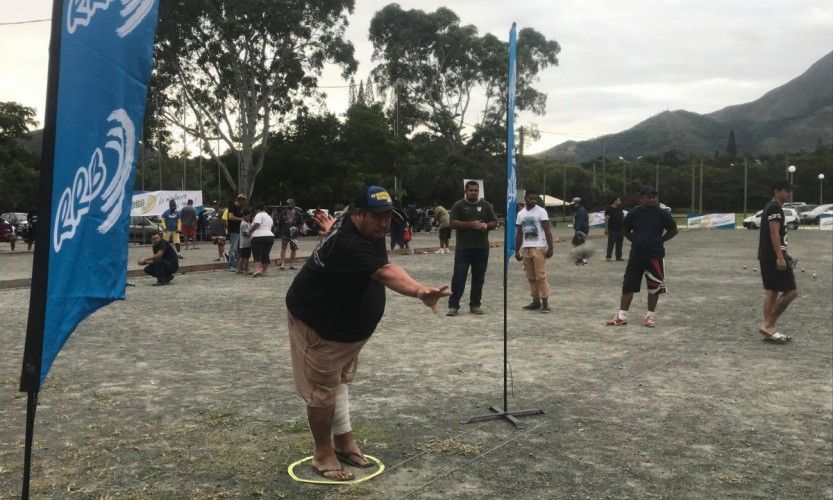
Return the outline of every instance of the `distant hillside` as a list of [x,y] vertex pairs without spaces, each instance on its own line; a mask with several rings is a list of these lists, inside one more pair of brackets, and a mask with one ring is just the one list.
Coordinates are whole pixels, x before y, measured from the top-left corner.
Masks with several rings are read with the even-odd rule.
[[738,153],[762,154],[814,149],[820,137],[826,144],[833,140],[833,51],[811,66],[805,73],[750,103],[732,106],[704,115],[682,110],[662,112],[625,131],[586,141],[568,141],[540,154],[564,161],[581,162],[600,156],[604,148],[608,156],[659,154],[671,150],[698,155],[713,154],[715,150],[725,151],[730,129],[734,129]]

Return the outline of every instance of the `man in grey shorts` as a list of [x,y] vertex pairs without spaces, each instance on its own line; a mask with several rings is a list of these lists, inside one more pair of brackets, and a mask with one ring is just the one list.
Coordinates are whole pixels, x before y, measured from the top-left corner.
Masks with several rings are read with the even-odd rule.
[[446,287],[428,288],[419,283],[400,267],[388,262],[384,235],[389,229],[392,206],[390,195],[380,186],[368,186],[362,193],[350,214],[336,220],[321,212],[315,220],[326,234],[295,278],[287,293],[286,300],[293,376],[296,392],[305,400],[310,428],[314,442],[313,471],[329,480],[350,481],[354,476],[344,469],[340,462],[357,467],[368,467],[373,464],[365,458],[351,432],[347,384],[356,370],[358,354],[374,331],[384,312],[386,287],[404,295],[417,298],[436,313],[438,299],[449,295]]

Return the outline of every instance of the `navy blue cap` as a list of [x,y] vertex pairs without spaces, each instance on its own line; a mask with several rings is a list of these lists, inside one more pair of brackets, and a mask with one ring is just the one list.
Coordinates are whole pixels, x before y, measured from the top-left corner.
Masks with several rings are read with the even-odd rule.
[[643,196],[648,196],[657,195],[658,193],[656,189],[652,186],[648,185],[644,185],[640,190],[640,195]]
[[771,185],[771,189],[773,192],[777,190],[784,190],[793,191],[796,186],[790,182],[788,178],[779,178]]
[[362,194],[355,201],[355,207],[364,210],[374,212],[385,212],[393,210],[392,200],[389,194],[383,187],[372,185],[364,189]]

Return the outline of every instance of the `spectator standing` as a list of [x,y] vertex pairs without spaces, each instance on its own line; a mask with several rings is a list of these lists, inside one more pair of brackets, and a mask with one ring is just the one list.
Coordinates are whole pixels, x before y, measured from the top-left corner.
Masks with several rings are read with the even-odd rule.
[[370,186],[364,190],[351,214],[336,220],[327,216],[318,221],[327,234],[295,278],[286,295],[288,329],[293,378],[296,391],[306,404],[309,426],[314,443],[312,467],[317,474],[334,481],[350,481],[354,474],[344,470],[341,462],[358,467],[370,467],[373,463],[365,458],[352,432],[350,417],[348,386],[356,371],[359,353],[376,328],[384,313],[386,287],[400,294],[416,298],[436,312],[437,301],[446,294],[445,287],[427,288],[410,276],[404,269],[388,262],[385,244],[385,235],[389,227],[392,208],[389,193],[379,186]]
[[605,225],[605,235],[608,235],[605,261],[610,261],[615,250],[616,261],[622,261],[622,250],[624,237],[622,233],[622,228],[624,217],[624,213],[621,207],[622,203],[621,197],[617,196],[611,200],[611,204],[606,210],[604,215]]
[[392,252],[398,244],[401,251],[407,246],[408,246],[405,240],[405,230],[408,225],[409,220],[407,216],[406,211],[399,202],[395,202],[391,213],[390,228],[390,234],[391,240],[390,247]]
[[297,243],[295,239],[297,236],[303,223],[303,218],[299,209],[296,208],[294,200],[291,198],[286,201],[287,207],[279,214],[277,225],[277,234],[281,237],[280,270],[286,270],[286,250],[288,245],[290,249],[289,269],[297,269],[294,265],[295,258],[298,247]]
[[619,312],[607,322],[607,326],[622,326],[628,324],[628,313],[634,294],[640,291],[641,281],[644,274],[648,295],[648,310],[643,321],[643,325],[651,328],[655,326],[655,312],[659,296],[667,291],[665,282],[664,265],[665,250],[664,243],[678,234],[677,226],[671,215],[666,211],[659,208],[657,192],[652,186],[644,186],[640,191],[641,203],[624,218],[623,226],[624,236],[632,243],[629,257],[623,281]]
[[255,265],[255,270],[252,276],[257,277],[263,276],[268,268],[270,263],[270,252],[274,242],[274,235],[272,231],[273,224],[273,220],[266,211],[266,206],[263,204],[258,204],[253,220],[252,218],[252,228],[251,238],[252,254]]
[[167,240],[163,239],[158,232],[154,232],[151,236],[153,256],[138,261],[139,266],[145,265],[144,272],[149,275],[157,278],[156,286],[169,284],[173,279],[175,274],[178,270],[179,263],[179,259],[173,247]]
[[469,268],[472,274],[469,307],[470,312],[474,314],[483,314],[481,306],[482,290],[488,265],[489,251],[488,232],[498,226],[492,205],[479,196],[479,184],[475,181],[468,181],[465,185],[465,197],[454,204],[450,212],[450,224],[452,229],[456,230],[456,243],[451,295],[449,299],[447,316],[455,316],[459,313],[460,301],[465,289]]
[[252,214],[251,210],[247,209],[243,211],[243,221],[241,221],[240,235],[239,254],[237,269],[237,274],[252,274],[249,270],[249,263],[252,253],[252,246],[251,242],[252,238]]
[[169,209],[163,212],[161,219],[163,232],[163,239],[174,244],[178,258],[182,259],[181,251],[180,238],[179,232],[181,231],[181,217],[180,213],[177,209],[176,200],[169,200]]
[[189,250],[189,241],[193,241],[193,249],[197,250],[197,234],[198,216],[192,199],[188,199],[185,207],[181,210],[180,215],[182,231],[185,241],[185,249]]
[[761,225],[759,237],[758,255],[764,291],[763,308],[763,321],[758,331],[767,339],[779,343],[788,343],[792,338],[776,331],[776,322],[791,303],[798,295],[794,273],[795,261],[788,251],[784,211],[782,206],[791,199],[793,185],[786,179],[781,179],[772,186],[772,199],[765,207],[761,215]]
[[[589,215],[586,209],[583,205],[581,198],[577,197],[573,197],[572,204],[576,210],[574,217],[574,221],[573,225],[574,231],[574,236],[572,242],[572,247],[578,247],[585,244],[589,231]],[[587,260],[583,253],[579,253],[577,260],[575,262],[576,265],[587,265]]]
[[213,240],[213,244],[217,246],[218,256],[215,260],[215,262],[221,262],[224,258],[227,232],[226,227],[226,221],[223,216],[224,209],[219,202],[215,202],[215,211],[209,223],[209,231]]
[[239,194],[228,207],[227,220],[228,242],[228,270],[231,272],[237,272],[237,262],[239,246],[240,230],[240,225],[242,221],[242,212],[248,201],[247,195]]
[[515,258],[519,261],[523,261],[527,279],[529,283],[532,302],[522,309],[528,310],[536,310],[542,313],[549,313],[548,299],[549,291],[546,260],[553,256],[553,240],[549,216],[545,209],[541,207],[538,193],[532,190],[527,190],[525,197],[525,207],[518,213],[516,221],[517,229],[515,237]]
[[444,254],[450,253],[449,246],[451,234],[450,217],[448,210],[441,205],[440,201],[435,202],[435,215],[438,221],[439,231],[440,249],[436,252],[441,254],[446,253]]

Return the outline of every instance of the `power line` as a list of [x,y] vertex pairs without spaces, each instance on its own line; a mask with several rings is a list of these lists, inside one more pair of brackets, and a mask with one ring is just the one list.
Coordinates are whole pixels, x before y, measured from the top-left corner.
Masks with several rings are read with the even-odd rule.
[[37,19],[20,21],[4,22],[0,22],[0,26],[16,25],[29,24],[47,22],[51,21],[51,17],[46,19]]

